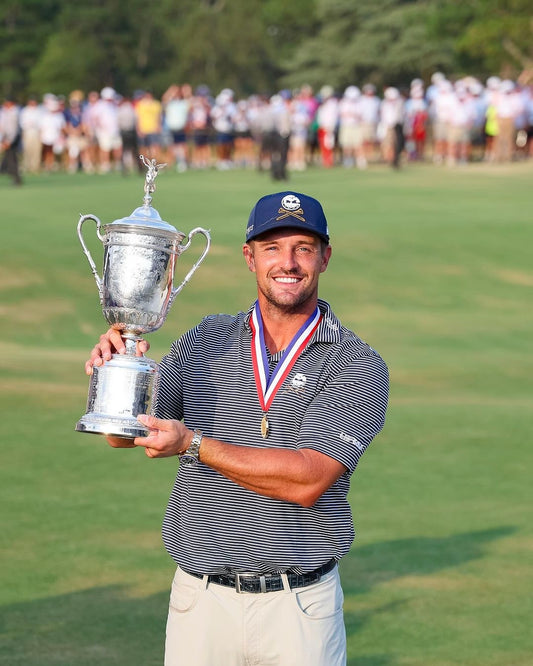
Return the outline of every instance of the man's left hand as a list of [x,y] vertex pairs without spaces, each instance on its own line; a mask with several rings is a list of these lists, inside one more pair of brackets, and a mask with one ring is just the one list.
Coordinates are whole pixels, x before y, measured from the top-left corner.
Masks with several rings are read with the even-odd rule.
[[134,445],[144,447],[147,456],[152,458],[163,457],[168,457],[180,454],[186,450],[190,444],[194,433],[185,426],[181,421],[175,420],[159,419],[153,416],[147,415],[138,415],[138,421],[150,430],[149,435],[145,437],[138,437],[133,440]]

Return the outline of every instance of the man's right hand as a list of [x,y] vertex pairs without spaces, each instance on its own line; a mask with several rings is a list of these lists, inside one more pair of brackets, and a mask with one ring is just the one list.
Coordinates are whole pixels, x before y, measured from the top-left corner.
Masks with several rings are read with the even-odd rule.
[[[90,358],[85,362],[85,370],[87,375],[91,375],[93,371],[93,366],[100,367],[105,361],[109,361],[114,353],[124,354],[126,350],[125,344],[119,329],[110,328],[107,332],[100,336],[100,340],[94,347],[91,352]],[[137,356],[141,356],[149,350],[150,345],[146,340],[142,340],[137,343]]]

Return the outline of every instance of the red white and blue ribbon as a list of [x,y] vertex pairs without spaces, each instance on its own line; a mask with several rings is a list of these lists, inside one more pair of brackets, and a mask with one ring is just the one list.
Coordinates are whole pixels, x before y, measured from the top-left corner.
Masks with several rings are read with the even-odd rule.
[[318,307],[297,332],[283,353],[274,370],[270,372],[264,335],[263,323],[258,302],[256,300],[250,321],[252,333],[251,352],[255,381],[259,400],[264,416],[262,426],[263,438],[268,435],[268,423],[266,419],[266,415],[278,390],[285,380],[299,356],[305,348],[319,325],[322,315]]

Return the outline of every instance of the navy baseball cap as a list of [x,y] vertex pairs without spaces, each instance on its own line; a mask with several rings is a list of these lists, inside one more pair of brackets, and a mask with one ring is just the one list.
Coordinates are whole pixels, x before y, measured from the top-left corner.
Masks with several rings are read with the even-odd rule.
[[329,237],[327,221],[321,205],[319,201],[307,195],[290,191],[285,191],[264,196],[259,200],[251,211],[246,230],[246,242],[251,240],[266,232],[276,229],[285,228],[298,228],[315,234],[329,245]]

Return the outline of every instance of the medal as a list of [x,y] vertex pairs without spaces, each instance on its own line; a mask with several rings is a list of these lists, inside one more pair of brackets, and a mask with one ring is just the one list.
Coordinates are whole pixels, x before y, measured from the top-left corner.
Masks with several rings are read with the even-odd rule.
[[261,421],[261,434],[264,440],[268,437],[269,431],[269,425],[267,415],[265,412]]
[[272,373],[270,372],[264,335],[263,324],[258,302],[256,300],[250,321],[252,333],[251,350],[255,382],[259,400],[263,415],[261,422],[261,434],[264,440],[268,437],[270,430],[267,413],[278,390],[290,372],[296,361],[305,348],[320,323],[322,316],[318,306],[314,312],[303,325],[295,335],[283,353]]

